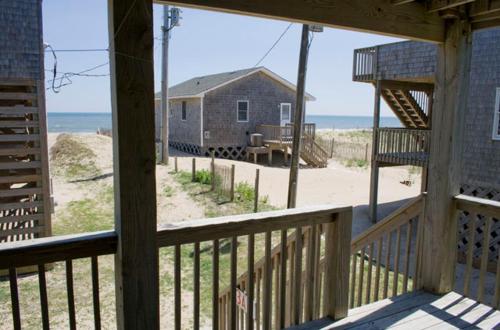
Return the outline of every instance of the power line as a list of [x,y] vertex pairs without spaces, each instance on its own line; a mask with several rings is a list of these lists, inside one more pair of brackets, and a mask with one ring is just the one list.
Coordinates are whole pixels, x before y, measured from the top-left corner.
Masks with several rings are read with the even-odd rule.
[[[109,49],[101,48],[97,48],[93,49],[55,49],[52,51],[57,52],[105,52],[109,51]],[[51,51],[47,49],[46,49],[45,51]]]
[[290,23],[285,29],[275,42],[270,48],[264,55],[254,66],[255,67],[257,67],[269,54],[277,45],[288,31],[291,27],[293,24],[294,23]]

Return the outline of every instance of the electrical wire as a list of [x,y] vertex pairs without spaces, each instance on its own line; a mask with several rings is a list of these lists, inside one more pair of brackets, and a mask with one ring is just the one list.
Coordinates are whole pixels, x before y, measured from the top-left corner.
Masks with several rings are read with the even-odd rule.
[[290,23],[285,29],[282,33],[270,48],[264,55],[254,66],[255,67],[256,67],[264,61],[264,60],[269,54],[277,45],[288,31],[291,27],[293,24],[294,23]]

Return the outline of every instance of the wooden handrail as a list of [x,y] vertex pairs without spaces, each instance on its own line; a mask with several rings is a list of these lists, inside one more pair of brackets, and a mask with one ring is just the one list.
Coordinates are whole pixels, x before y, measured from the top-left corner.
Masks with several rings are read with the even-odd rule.
[[14,268],[48,263],[73,259],[83,258],[102,255],[113,254],[116,252],[117,240],[117,234],[113,231],[98,232],[81,234],[49,237],[23,241],[9,242],[0,244],[0,269]]
[[494,217],[500,220],[500,201],[489,200],[487,199],[476,197],[464,195],[458,195],[454,197],[456,204],[456,208],[460,210],[464,210],[477,213],[486,216]]
[[171,246],[181,244],[186,244],[219,239],[223,238],[268,232],[301,226],[313,225],[334,222],[336,217],[331,215],[333,215],[352,210],[352,207],[333,207],[329,205],[317,206],[257,213],[248,214],[183,222],[175,224],[164,225],[159,227],[157,237],[159,247]]
[[351,248],[352,254],[364,246],[373,242],[401,225],[422,212],[423,202],[424,195],[421,195],[413,199],[389,215],[381,221],[364,231],[351,241]]
[[[500,309],[500,263],[498,251],[493,250],[493,256],[490,258],[490,251],[492,240],[492,236],[495,238],[493,225],[495,219],[500,219],[500,202],[471,196],[461,195],[456,195],[454,199],[456,210],[465,212],[457,212],[457,221],[461,220],[465,222],[467,230],[466,235],[465,272],[463,282],[463,296],[470,297],[476,299],[481,303],[487,304],[497,309]],[[488,272],[496,272],[496,279],[493,297],[487,298],[486,279]],[[479,268],[479,281],[473,281],[473,268]],[[480,255],[477,259],[475,256],[478,248],[478,243],[480,243]],[[478,287],[474,290],[471,289],[472,284]],[[474,291],[476,292],[476,296],[471,296]],[[461,237],[457,239],[461,242]]]

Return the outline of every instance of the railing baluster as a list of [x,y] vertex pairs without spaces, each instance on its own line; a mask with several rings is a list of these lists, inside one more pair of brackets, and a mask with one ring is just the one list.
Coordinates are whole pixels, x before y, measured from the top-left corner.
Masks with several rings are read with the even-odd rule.
[[498,249],[497,258],[496,277],[495,291],[494,302],[493,306],[497,309],[500,309],[500,249]]
[[357,305],[358,307],[362,305],[363,295],[362,296],[363,291],[364,279],[364,267],[365,259],[366,249],[364,246],[361,251],[360,259],[359,274],[359,281],[357,293]]
[[407,223],[406,232],[406,250],[404,266],[404,270],[403,289],[403,293],[407,293],[408,287],[409,268],[410,264],[411,249],[412,235],[412,223],[411,221]]
[[18,287],[17,280],[17,273],[15,268],[10,268],[9,271],[10,292],[11,296],[12,314],[13,321],[13,325],[15,330],[20,330],[21,328],[20,308],[19,305]]
[[399,274],[400,251],[401,245],[401,226],[399,226],[397,230],[396,243],[395,260],[394,265],[393,284],[392,297],[397,296],[398,292]]
[[279,329],[280,325],[280,316],[282,307],[279,303],[281,287],[280,289],[280,273],[279,268],[281,256],[280,254],[276,254],[274,258],[273,265],[274,263],[274,283],[275,287],[274,294],[274,304],[275,308],[274,313],[274,325],[275,329]]
[[101,329],[100,305],[99,290],[99,284],[98,265],[98,261],[97,256],[91,256],[91,271],[92,283],[93,299],[94,321],[95,329]]
[[371,301],[371,294],[372,274],[372,263],[373,257],[374,243],[372,242],[369,247],[368,264],[367,284],[366,289],[366,302],[368,305]]
[[380,276],[381,262],[382,255],[383,237],[380,237],[377,244],[377,258],[375,279],[374,296],[374,301],[378,301],[379,299]]
[[230,265],[230,307],[230,329],[236,329],[237,323],[237,312],[236,297],[237,275],[237,248],[238,242],[236,236],[234,236],[231,241],[231,249],[230,256],[231,260]]
[[181,330],[181,245],[177,244],[174,249],[174,290],[174,303],[175,325],[176,330]]
[[212,326],[213,330],[219,330],[219,312],[218,308],[219,286],[219,240],[213,240],[212,269],[213,276],[212,281],[212,291],[213,289],[212,298]]
[[272,276],[271,253],[271,232],[269,231],[265,233],[265,260],[264,264],[263,285],[263,322],[263,329],[267,330],[271,329],[271,317],[272,305],[271,301],[272,283]]
[[194,303],[193,310],[193,328],[197,330],[200,326],[200,243],[194,243],[194,248],[193,263],[194,261],[193,270],[193,305]]
[[466,261],[466,266],[464,278],[464,286],[463,291],[465,296],[470,297],[470,282],[473,264],[474,251],[475,243],[475,237],[477,213],[471,212],[469,215],[469,230],[468,245]]
[[255,282],[254,273],[254,254],[255,238],[254,234],[250,234],[248,237],[247,257],[248,261],[248,267],[247,271],[248,275],[247,286],[247,294],[248,300],[246,318],[246,330],[253,330],[254,328],[254,280]]
[[351,276],[351,280],[350,287],[351,285],[350,292],[350,309],[354,308],[355,304],[355,298],[356,278],[356,272],[357,256],[357,252],[352,253]]
[[295,232],[296,233],[295,244],[296,244],[295,261],[294,289],[293,318],[294,325],[300,324],[301,315],[302,307],[301,287],[302,279],[302,228],[297,226]]
[[40,300],[42,319],[42,325],[44,330],[49,329],[50,329],[49,318],[48,304],[47,291],[46,282],[45,269],[45,265],[43,264],[38,265],[39,288],[40,296]]
[[322,273],[321,268],[321,244],[322,228],[321,224],[316,226],[315,251],[315,260],[314,265],[315,271],[315,275],[316,281],[315,279],[314,298],[314,318],[320,318],[321,312],[321,277]]
[[71,330],[75,330],[76,328],[75,303],[74,305],[74,294],[73,273],[72,260],[68,259],[67,261],[66,259],[66,277],[67,291],[68,307],[69,321],[69,325]]
[[484,229],[483,234],[482,250],[481,261],[480,272],[478,292],[478,302],[484,303],[484,287],[487,270],[489,250],[490,233],[491,227],[492,217],[485,217]]
[[279,305],[280,307],[279,326],[280,329],[285,328],[286,305],[287,275],[286,277],[287,271],[287,230],[282,230],[281,232],[280,263],[280,288]]
[[314,294],[315,284],[317,280],[315,263],[316,257],[316,226],[312,225],[306,232],[307,236],[307,251],[306,268],[305,291],[305,298],[304,296],[305,306],[304,321],[311,321],[314,316]]
[[392,245],[391,247],[392,239],[392,232],[390,232],[386,235],[388,236],[387,240],[386,255],[385,262],[384,277],[383,298],[385,300],[388,296],[388,287],[389,279],[390,259],[391,251]]
[[262,272],[262,268],[257,269],[257,275],[256,296],[256,307],[255,316],[256,330],[260,330],[261,328],[261,312],[260,314],[261,308],[261,288]]

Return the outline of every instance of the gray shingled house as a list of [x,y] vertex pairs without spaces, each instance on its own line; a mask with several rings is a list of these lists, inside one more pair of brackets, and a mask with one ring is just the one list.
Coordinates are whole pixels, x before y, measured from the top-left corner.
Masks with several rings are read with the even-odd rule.
[[[199,155],[208,155],[213,149],[218,157],[237,159],[243,157],[251,134],[256,132],[258,125],[267,125],[284,126],[292,121],[295,105],[295,85],[264,67],[257,67],[248,69],[196,77],[171,87],[169,91],[170,116],[169,121],[169,144],[179,150]],[[159,113],[161,93],[156,93],[156,112]],[[311,101],[315,99],[312,95],[306,93],[306,100]]]

